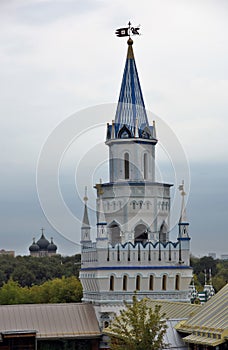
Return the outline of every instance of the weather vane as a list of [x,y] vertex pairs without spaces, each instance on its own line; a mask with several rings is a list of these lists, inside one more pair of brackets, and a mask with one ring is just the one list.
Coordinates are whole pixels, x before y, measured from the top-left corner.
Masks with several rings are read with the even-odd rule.
[[139,31],[140,27],[140,25],[139,25],[136,27],[131,26],[131,22],[129,20],[128,27],[124,28],[120,28],[116,30],[115,34],[119,37],[123,37],[128,36],[130,37],[132,35],[140,35]]

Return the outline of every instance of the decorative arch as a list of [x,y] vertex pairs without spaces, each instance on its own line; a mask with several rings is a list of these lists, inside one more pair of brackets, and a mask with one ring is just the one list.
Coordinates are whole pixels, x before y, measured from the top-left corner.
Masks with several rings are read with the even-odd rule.
[[118,134],[118,138],[126,139],[127,138],[131,138],[132,136],[130,131],[126,126],[125,124],[120,130]]
[[148,227],[142,220],[135,226],[134,231],[134,243],[139,243],[146,244],[144,243],[148,242]]
[[163,221],[160,227],[159,234],[159,241],[163,243],[166,243],[167,242],[168,234],[168,227],[165,221]]
[[134,199],[131,203],[130,201],[130,205],[132,205],[132,209],[135,210],[136,208],[137,203]]
[[147,127],[145,127],[142,132],[142,138],[149,139],[150,139],[152,135],[151,136],[151,132],[149,128]]
[[142,209],[143,205],[143,201],[139,201],[139,209]]
[[110,243],[113,247],[114,246],[119,243],[121,243],[120,226],[116,221],[113,221],[108,225],[110,237]]

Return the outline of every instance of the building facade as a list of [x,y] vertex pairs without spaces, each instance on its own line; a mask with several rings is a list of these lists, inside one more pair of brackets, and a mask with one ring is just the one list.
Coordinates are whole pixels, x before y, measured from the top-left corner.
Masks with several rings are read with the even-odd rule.
[[179,224],[179,233],[176,241],[172,242],[169,237],[170,211],[171,204],[170,193],[171,184],[156,182],[155,171],[155,152],[157,141],[155,122],[150,124],[148,120],[133,52],[133,41],[129,37],[127,56],[115,118],[107,127],[106,144],[109,148],[109,182],[96,184],[97,198],[97,234],[96,241],[92,242],[90,234],[91,228],[89,222],[87,203],[88,199],[85,195],[85,201],[83,221],[81,229],[81,243],[82,265],[80,273],[80,278],[83,288],[83,301],[93,303],[101,326],[107,324],[118,308],[123,306],[123,301],[131,301],[135,291],[139,298],[147,297],[155,299],[167,299],[173,301],[189,301],[189,286],[192,276],[189,258],[190,252],[190,240],[185,212],[183,184],[180,188],[183,199]]

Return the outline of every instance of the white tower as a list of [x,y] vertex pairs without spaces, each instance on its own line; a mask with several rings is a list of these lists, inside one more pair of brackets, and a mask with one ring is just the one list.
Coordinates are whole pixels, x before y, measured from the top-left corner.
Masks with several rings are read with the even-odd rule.
[[139,298],[147,297],[177,301],[188,301],[188,290],[192,275],[192,270],[189,264],[189,247],[190,239],[186,230],[188,224],[181,221],[179,225],[180,231],[177,241],[172,243],[169,239],[170,197],[170,184],[155,182],[155,147],[157,143],[155,124],[149,126],[133,52],[133,41],[129,37],[127,56],[115,119],[107,128],[106,144],[109,148],[109,160],[110,182],[96,184],[97,194],[97,241],[85,246],[82,239],[82,265],[80,273],[80,277],[83,287],[83,300],[94,304],[99,319],[101,323],[108,320],[117,309],[123,306],[123,300],[130,301],[136,290]]

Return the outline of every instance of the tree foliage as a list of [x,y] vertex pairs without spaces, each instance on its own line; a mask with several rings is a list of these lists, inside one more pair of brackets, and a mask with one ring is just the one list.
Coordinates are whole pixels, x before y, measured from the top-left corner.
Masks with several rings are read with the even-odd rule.
[[59,303],[80,302],[82,297],[82,287],[80,282],[77,277],[72,276],[68,277],[57,278],[46,282],[41,285],[34,285],[30,287],[21,287],[18,282],[16,282],[11,279],[0,288],[0,305],[19,304],[48,303]]
[[160,349],[166,345],[164,342],[164,337],[167,327],[165,317],[165,315],[160,313],[160,306],[156,305],[154,309],[148,307],[148,299],[143,299],[138,302],[136,295],[133,298],[133,303],[129,304],[125,303],[125,309],[120,311],[120,315],[116,317],[109,327],[103,331],[110,337],[110,349],[115,350],[155,350]]
[[45,257],[19,256],[15,257],[7,255],[0,255],[0,286],[8,282],[10,278],[19,283],[19,285],[23,287],[27,286],[30,287],[35,284],[39,285],[49,280],[57,278],[74,276],[78,277],[79,273],[80,265],[80,255],[78,254],[71,257],[63,257],[59,255],[54,256],[50,257]]

